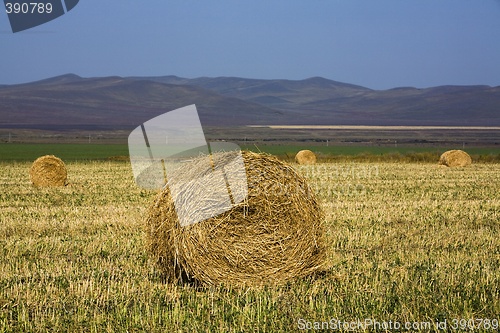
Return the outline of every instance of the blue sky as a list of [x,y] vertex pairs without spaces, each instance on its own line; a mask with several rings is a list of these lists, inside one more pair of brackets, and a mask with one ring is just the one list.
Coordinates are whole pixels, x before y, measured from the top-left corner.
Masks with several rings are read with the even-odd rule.
[[421,88],[447,84],[462,85],[484,84],[494,86],[500,85],[500,0],[226,0],[199,1],[192,0],[80,0],[79,4],[67,14],[44,25],[16,34],[11,32],[6,13],[0,11],[0,84],[11,84],[33,81],[67,73],[74,73],[84,77],[117,75],[122,76],[150,76],[175,75],[191,78],[203,76],[233,76],[272,79],[303,79],[314,76],[365,86],[374,89],[385,89],[402,86],[412,86]]

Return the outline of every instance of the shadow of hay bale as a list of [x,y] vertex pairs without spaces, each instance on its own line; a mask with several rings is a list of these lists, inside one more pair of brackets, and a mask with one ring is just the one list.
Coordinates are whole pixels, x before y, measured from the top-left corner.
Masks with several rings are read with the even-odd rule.
[[317,160],[316,156],[312,151],[308,150],[302,150],[298,152],[295,157],[295,160],[298,164],[305,165],[315,164]]
[[441,155],[439,161],[439,165],[444,165],[450,167],[463,167],[468,166],[472,164],[472,160],[470,156],[465,152],[461,150],[451,150],[447,151]]
[[44,187],[63,186],[67,185],[67,170],[65,165],[63,161],[57,157],[53,155],[45,155],[35,160],[31,167],[29,172],[31,181],[34,186],[40,187]]
[[[169,282],[180,282],[193,281],[202,285],[256,286],[281,284],[294,278],[307,276],[324,269],[326,258],[324,219],[321,208],[304,178],[297,174],[292,167],[271,156],[242,151],[248,185],[248,195],[242,202],[235,205],[230,210],[201,222],[183,227],[180,226],[170,191],[167,187],[158,194],[149,210],[146,223],[147,247],[157,265],[165,274]],[[185,169],[196,169],[196,160]]]

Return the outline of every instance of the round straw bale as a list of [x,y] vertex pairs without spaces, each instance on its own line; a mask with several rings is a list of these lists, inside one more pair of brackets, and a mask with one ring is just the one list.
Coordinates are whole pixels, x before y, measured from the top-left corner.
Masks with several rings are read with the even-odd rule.
[[465,152],[461,150],[449,150],[451,151],[447,151],[440,156],[439,163],[440,165],[444,165],[450,167],[461,167],[468,166],[472,164],[472,160],[470,156]]
[[307,165],[316,163],[316,156],[312,151],[308,150],[302,150],[298,152],[295,157],[295,161],[300,164]]
[[[244,151],[242,154],[247,178],[248,194],[242,202],[234,204],[230,210],[200,222],[181,227],[179,223],[175,207],[168,185],[158,194],[149,210],[146,222],[147,247],[157,265],[165,274],[169,282],[191,281],[203,285],[259,286],[267,284],[276,285],[297,277],[302,277],[324,269],[326,254],[324,224],[323,214],[315,196],[303,177],[297,174],[292,167],[271,156]],[[182,170],[199,170],[196,160]],[[212,155],[224,160],[224,152]]]
[[67,183],[67,170],[63,161],[57,157],[53,155],[45,155],[35,160],[31,167],[29,172],[31,181],[33,185],[41,187],[54,186],[65,186]]

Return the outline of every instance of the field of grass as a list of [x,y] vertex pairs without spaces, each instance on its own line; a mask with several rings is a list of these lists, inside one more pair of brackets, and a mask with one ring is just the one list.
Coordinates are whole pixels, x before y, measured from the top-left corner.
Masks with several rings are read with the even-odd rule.
[[[264,152],[278,156],[285,160],[293,161],[295,154],[302,149],[309,149],[315,152],[321,160],[340,160],[377,161],[389,160],[394,161],[420,161],[429,162],[438,161],[440,155],[445,151],[451,149],[462,149],[458,147],[445,147],[441,148],[431,147],[397,146],[392,147],[384,146],[338,146],[286,144],[280,145],[242,145],[240,148],[257,152]],[[65,161],[121,159],[129,155],[128,146],[123,144],[33,144],[22,144],[13,143],[9,144],[0,144],[0,161],[33,161],[42,155],[51,154],[58,156]],[[464,149],[472,156],[475,161],[488,162],[500,162],[500,148],[489,147],[468,147]]]
[[65,161],[86,160],[103,160],[111,158],[115,156],[129,156],[128,146],[123,144],[60,144],[56,143],[50,144],[45,143],[37,144],[24,144],[12,143],[10,144],[0,144],[0,161],[33,161],[37,158],[44,155],[55,155]]
[[[322,163],[312,166],[295,166],[309,181],[324,209],[329,240],[329,269],[323,274],[291,282],[286,285],[254,289],[237,289],[226,286],[202,288],[191,285],[169,285],[151,263],[145,250],[143,224],[147,209],[156,193],[136,188],[128,162],[113,161],[67,161],[70,185],[64,188],[38,189],[30,185],[28,174],[31,161],[0,161],[0,332],[287,332],[328,323],[372,320],[380,324],[392,322],[425,324],[447,321],[448,330],[464,323],[456,320],[475,320],[474,324],[493,327],[500,317],[500,164],[474,164],[468,168],[449,169],[432,163],[372,163],[350,162]],[[360,326],[371,330],[374,326]]]
[[[303,149],[307,149],[313,151],[321,161],[337,161],[342,160],[372,162],[388,161],[415,162],[437,162],[441,154],[447,150],[456,149],[462,149],[459,147],[444,147],[440,148],[436,147],[401,146],[357,146],[353,145],[343,146],[293,145],[272,145],[252,146],[242,146],[242,149],[246,149],[258,152],[260,151],[275,155],[284,160],[293,161],[297,152]],[[500,149],[484,147],[472,147],[463,149],[469,153],[474,161],[487,162],[500,162]]]

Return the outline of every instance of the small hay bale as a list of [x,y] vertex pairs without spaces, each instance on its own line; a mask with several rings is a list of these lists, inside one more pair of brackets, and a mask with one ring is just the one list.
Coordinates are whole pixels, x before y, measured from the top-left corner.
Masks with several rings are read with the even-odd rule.
[[[146,241],[148,249],[157,265],[165,274],[169,282],[192,281],[202,285],[258,286],[280,284],[297,277],[302,277],[325,269],[326,253],[324,223],[324,217],[314,194],[303,177],[297,174],[292,167],[271,156],[242,151],[248,186],[248,194],[243,201],[235,205],[228,211],[198,223],[181,227],[170,192],[167,186],[158,194],[149,210],[146,222]],[[199,169],[195,160],[183,170]],[[217,153],[221,159],[225,153]]]
[[296,162],[302,165],[306,165],[315,164],[316,162],[316,156],[312,151],[308,150],[301,150],[296,154],[295,159]]
[[31,167],[29,172],[31,181],[34,186],[41,187],[64,186],[67,184],[67,170],[63,161],[57,157],[53,155],[45,155],[35,160]]
[[447,151],[441,155],[439,161],[439,165],[444,165],[450,167],[463,167],[468,166],[472,164],[472,160],[470,156],[465,152],[461,150],[449,150],[451,151]]

